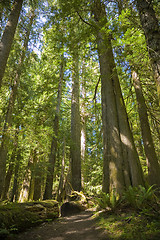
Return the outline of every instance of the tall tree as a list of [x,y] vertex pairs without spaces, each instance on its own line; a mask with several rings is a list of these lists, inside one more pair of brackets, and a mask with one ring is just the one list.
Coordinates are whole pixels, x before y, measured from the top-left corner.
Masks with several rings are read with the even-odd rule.
[[6,166],[6,162],[8,150],[8,146],[9,136],[7,132],[10,127],[11,127],[12,121],[12,115],[14,107],[15,102],[17,95],[22,69],[23,64],[25,57],[26,51],[28,46],[29,38],[30,33],[34,17],[34,14],[31,10],[30,21],[27,30],[26,35],[24,41],[23,49],[20,57],[16,74],[11,91],[9,100],[7,108],[7,113],[6,113],[4,126],[1,144],[0,151],[0,192],[0,196],[1,196],[3,189],[4,179]]
[[80,119],[79,100],[79,62],[78,45],[74,46],[72,56],[73,56],[72,75],[72,91],[71,110],[71,171],[72,181],[71,179],[72,186],[74,190],[79,191],[81,190],[81,153],[80,130],[81,132]]
[[[82,101],[80,105],[81,109],[81,158],[82,166],[83,166],[85,166],[86,162],[86,131],[87,114],[86,113],[86,77],[86,69],[85,62],[83,59],[82,66],[82,72],[81,87]],[[83,171],[82,181],[85,181],[85,175],[84,168],[82,167]],[[83,182],[82,183],[83,185]]]
[[136,0],[137,6],[139,13],[142,27],[145,35],[149,53],[150,58],[155,80],[157,85],[157,89],[159,100],[159,105],[160,103],[160,28],[154,9],[153,10],[152,0]]
[[57,102],[56,110],[53,127],[54,133],[52,140],[51,146],[51,150],[49,158],[49,163],[47,176],[45,190],[43,198],[46,199],[51,199],[52,197],[53,178],[55,164],[56,160],[57,150],[58,137],[59,123],[60,107],[61,105],[62,91],[62,87],[64,71],[64,56],[62,55],[61,59],[60,72],[59,83],[58,87]]
[[108,193],[114,189],[120,194],[124,191],[125,187],[128,187],[129,185],[136,186],[140,184],[144,184],[142,169],[139,160],[134,143],[133,138],[128,121],[127,115],[121,91],[118,77],[114,60],[113,52],[112,51],[111,36],[107,27],[107,20],[106,16],[105,7],[103,3],[99,0],[94,0],[94,9],[93,11],[97,28],[96,34],[97,38],[97,43],[99,55],[100,69],[101,74],[102,94],[102,109],[104,152],[104,171],[103,190]]
[[65,148],[66,142],[65,144],[66,139],[65,141],[65,135],[63,138],[63,149],[62,158],[61,167],[61,171],[59,183],[57,194],[57,199],[59,202],[63,202],[65,195],[64,197],[65,193],[64,187],[65,179]]
[[11,48],[15,33],[18,21],[22,7],[23,0],[15,0],[13,4],[13,7],[10,15],[6,26],[3,34],[2,37],[0,44],[0,77],[0,88],[1,88],[3,76],[4,74],[7,62]]
[[16,154],[15,163],[14,176],[13,187],[11,195],[11,202],[16,201],[18,201],[19,196],[18,185],[19,170],[20,166],[21,154],[21,149],[16,149]]
[[[151,185],[155,183],[158,187],[160,183],[160,167],[158,162],[158,158],[156,153],[152,136],[151,129],[149,124],[149,120],[148,115],[146,103],[143,92],[144,92],[142,86],[140,78],[141,78],[138,72],[142,75],[143,75],[141,70],[142,68],[148,70],[149,70],[148,63],[149,63],[145,40],[142,33],[142,35],[138,34],[141,32],[138,28],[138,33],[133,33],[139,35],[137,39],[137,43],[134,43],[134,37],[130,38],[129,33],[129,26],[124,33],[123,37],[128,34],[128,41],[130,44],[126,47],[127,53],[127,55],[125,59],[129,61],[129,65],[132,70],[132,77],[133,83],[135,90],[137,103],[138,107],[138,111],[143,142],[144,150],[146,157],[148,169],[148,174],[149,182]],[[140,51],[137,52],[136,45],[140,44],[140,39],[141,41],[141,46],[139,46],[140,50]],[[121,7],[119,8],[119,12],[122,13],[122,0],[118,1],[121,2]],[[143,57],[143,63],[139,62],[136,58],[140,56],[140,62]],[[139,148],[140,150],[142,144],[139,141]],[[149,72],[149,76],[152,72],[148,71]],[[152,80],[153,81],[153,77],[150,77]],[[144,4],[145,6],[145,2],[144,0]],[[136,29],[136,25],[134,28]],[[132,56],[129,55],[132,54]],[[125,45],[125,40],[124,43]]]
[[149,123],[146,105],[142,90],[141,83],[138,75],[136,71],[134,70],[132,73],[132,77],[137,99],[139,116],[140,120],[141,129],[143,141],[144,148],[147,162],[148,170],[148,176],[149,184],[154,185],[152,184],[156,184],[159,188],[160,182],[160,166],[158,160],[158,158],[155,151],[154,145],[150,128]]

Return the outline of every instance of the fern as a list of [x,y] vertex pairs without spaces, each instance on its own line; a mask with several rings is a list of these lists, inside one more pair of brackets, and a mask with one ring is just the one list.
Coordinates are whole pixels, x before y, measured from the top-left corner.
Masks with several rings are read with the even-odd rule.
[[131,185],[125,193],[124,196],[125,196],[125,200],[129,203],[135,208],[139,209],[143,209],[143,208],[147,207],[147,203],[152,200],[154,199],[154,195],[155,189],[153,189],[154,185],[151,186],[147,189],[144,187],[140,185],[137,187],[131,187]]
[[118,206],[121,202],[121,199],[118,194],[115,194],[117,193],[113,190],[109,195],[107,192],[107,194],[103,192],[101,193],[99,198],[96,199],[98,204],[102,209],[106,209],[109,208],[114,211]]

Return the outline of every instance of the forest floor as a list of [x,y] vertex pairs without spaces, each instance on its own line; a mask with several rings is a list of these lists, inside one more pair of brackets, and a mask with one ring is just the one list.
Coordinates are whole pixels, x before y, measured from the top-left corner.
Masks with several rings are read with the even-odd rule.
[[136,240],[160,240],[160,218],[159,214],[157,215],[145,214],[138,212],[132,210],[134,209],[126,209],[126,212],[119,212],[101,211],[97,214],[96,212],[88,210],[68,217],[61,217],[49,223],[45,222],[37,227],[33,227],[26,231],[15,235],[13,239],[18,240]]
[[41,226],[33,228],[16,236],[16,240],[105,240],[109,239],[106,232],[99,227],[96,219],[92,217],[93,213],[92,211],[85,211],[78,214],[67,217],[63,217],[50,223],[43,223]]

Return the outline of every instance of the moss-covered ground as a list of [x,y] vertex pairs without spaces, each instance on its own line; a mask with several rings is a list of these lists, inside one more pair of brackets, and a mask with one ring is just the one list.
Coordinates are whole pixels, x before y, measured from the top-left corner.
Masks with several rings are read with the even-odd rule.
[[102,213],[97,217],[98,223],[98,225],[107,231],[109,239],[126,240],[159,240],[160,238],[160,214],[158,213],[156,214],[139,212],[132,210],[127,209],[129,210],[125,212],[113,212],[107,211]]
[[32,202],[20,203],[3,203],[5,202],[0,203],[0,239],[6,239],[8,235],[19,232],[23,231],[26,229],[30,227],[35,226],[45,221],[50,221],[58,217],[59,215],[59,209],[58,202],[57,202],[53,200],[49,200],[45,201]]

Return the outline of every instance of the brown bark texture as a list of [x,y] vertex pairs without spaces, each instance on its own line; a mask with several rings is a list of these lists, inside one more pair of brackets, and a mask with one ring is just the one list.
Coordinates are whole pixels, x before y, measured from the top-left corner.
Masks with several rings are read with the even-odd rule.
[[22,8],[23,0],[15,0],[13,6],[12,10],[10,14],[9,18],[4,31],[2,37],[0,44],[0,87],[1,89],[2,81],[4,74],[7,62],[11,48],[13,41],[20,14]]
[[[121,194],[128,185],[136,186],[140,184],[144,184],[142,169],[140,163],[136,149],[134,143],[133,138],[129,124],[127,114],[124,103],[114,60],[111,41],[111,37],[109,33],[107,33],[107,21],[105,9],[104,5],[102,4],[100,0],[95,1],[94,13],[95,19],[97,26],[97,42],[100,66],[102,93],[102,110],[103,132],[104,157],[103,176],[103,191],[108,192],[112,191],[115,189],[117,193]],[[105,25],[105,31],[103,30]]]
[[78,61],[79,61],[78,55],[78,51],[76,48],[73,54],[73,61],[72,80],[72,91],[71,110],[71,166],[72,186],[74,190],[79,191],[81,190],[81,144],[80,140],[81,132],[80,118],[79,101],[79,65]]

